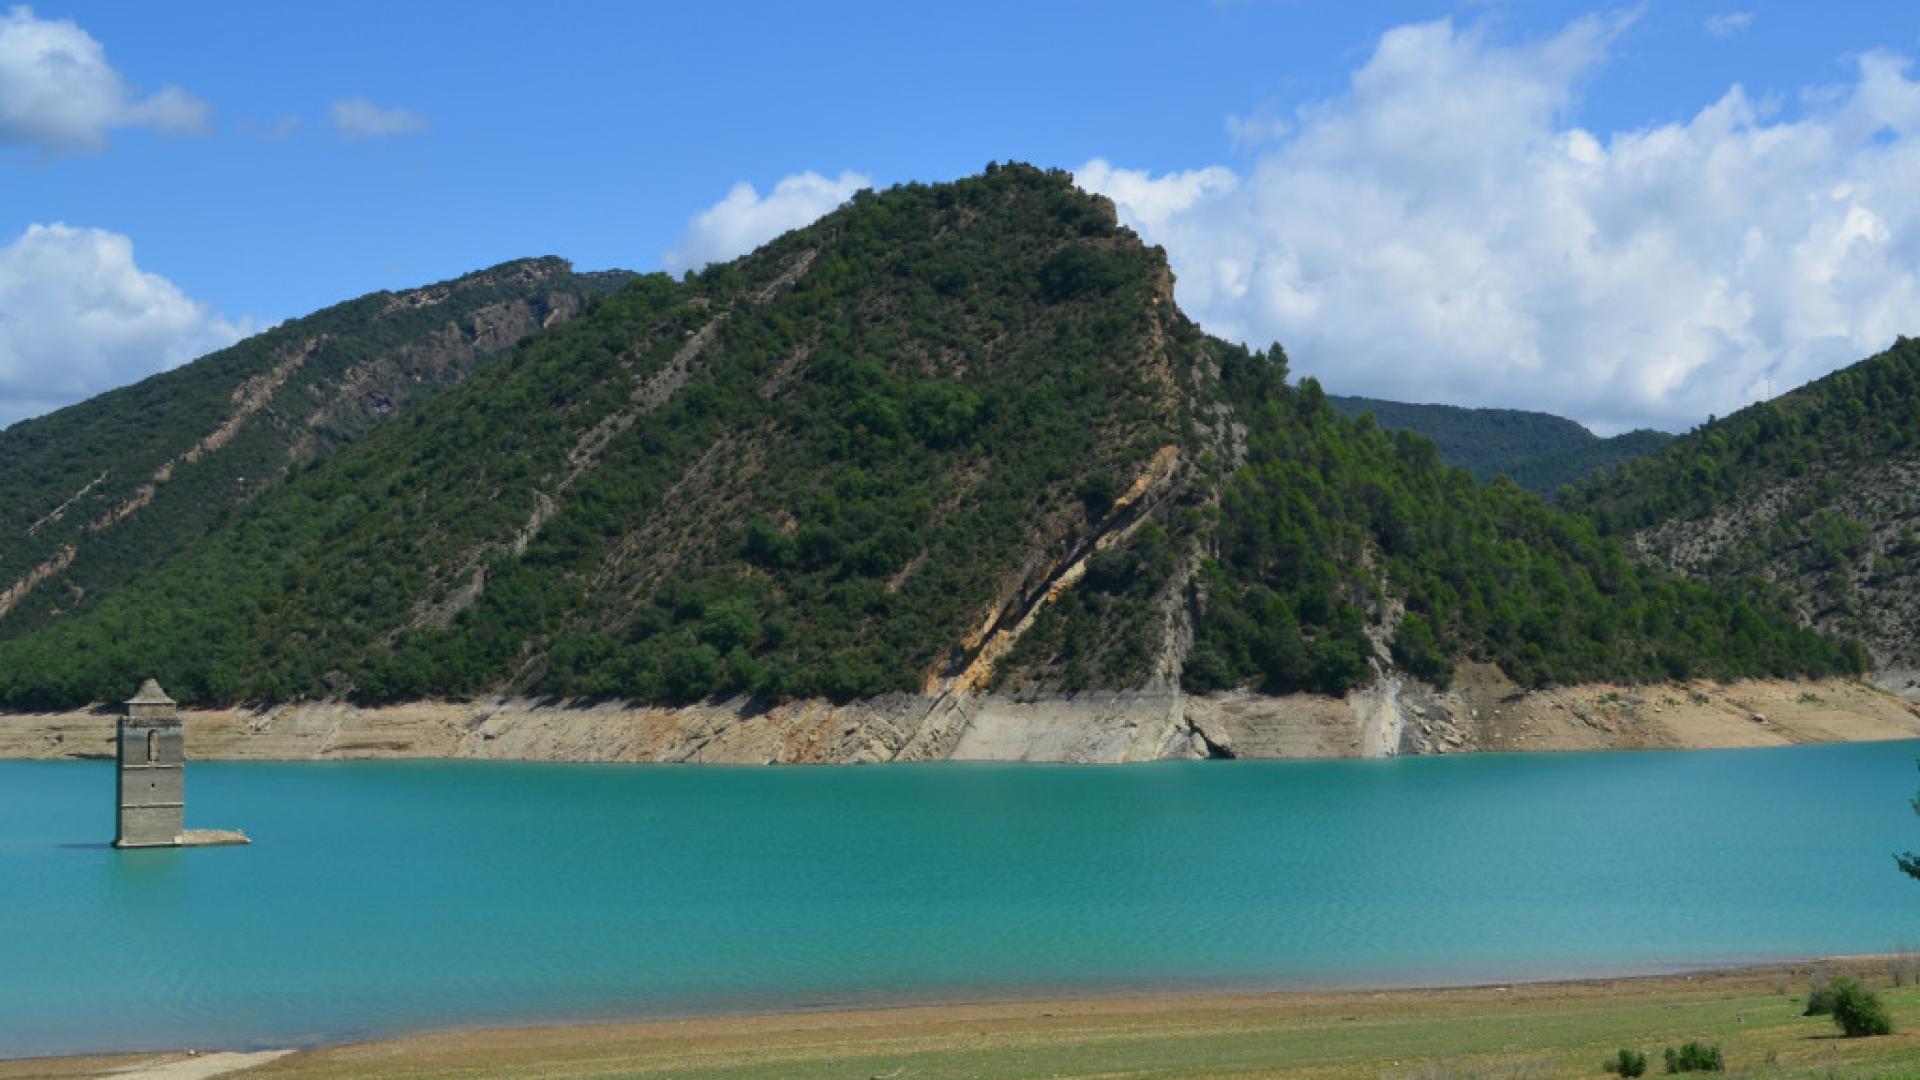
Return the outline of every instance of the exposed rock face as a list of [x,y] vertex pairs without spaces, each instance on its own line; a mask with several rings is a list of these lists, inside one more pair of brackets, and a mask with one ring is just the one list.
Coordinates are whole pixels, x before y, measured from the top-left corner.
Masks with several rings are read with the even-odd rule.
[[[1859,683],[1760,681],[1724,685],[1701,683],[1634,688],[1586,686],[1543,692],[1523,692],[1491,669],[1472,669],[1451,692],[1437,693],[1409,681],[1337,699],[1314,695],[1275,697],[1239,694],[1192,697],[1174,693],[1094,694],[1024,701],[997,695],[893,695],[841,704],[809,699],[769,707],[738,699],[678,708],[553,704],[506,697],[463,703],[430,701],[368,710],[337,702],[310,702],[264,709],[188,711],[188,754],[203,759],[347,759],[421,757],[509,760],[672,762],[748,764],[964,760],[1114,763],[1197,758],[1330,758],[1491,751],[1768,746],[1807,742],[1909,738],[1920,734],[1920,708]],[[96,757],[112,753],[114,719],[106,712],[0,715],[0,758]]]
[[[1705,579],[1719,575],[1754,574],[1786,587],[1796,600],[1803,623],[1827,634],[1860,638],[1884,673],[1880,681],[1920,701],[1920,696],[1899,674],[1920,667],[1920,598],[1911,570],[1902,569],[1916,557],[1911,538],[1920,524],[1920,454],[1907,454],[1854,469],[1817,467],[1719,504],[1706,514],[1675,518],[1636,533],[1632,542],[1641,554],[1682,573]],[[1771,559],[1758,559],[1744,547],[1776,530],[1791,531],[1813,507],[1861,530],[1856,549],[1845,559],[1824,559],[1804,543]]]
[[1847,664],[1879,671],[1879,684],[1909,692],[1907,672],[1920,668],[1920,442],[1920,341],[1900,335],[1888,349],[1782,394],[1702,425],[1661,451],[1568,489],[1561,502],[1586,513],[1603,532],[1623,535],[1642,558],[1717,586],[1775,593],[1794,606],[1799,621],[1832,639],[1853,639],[1868,655],[1849,654]]
[[1909,701],[1920,703],[1920,670],[1909,668],[1888,668],[1876,673],[1871,681],[1878,689],[1901,697]]

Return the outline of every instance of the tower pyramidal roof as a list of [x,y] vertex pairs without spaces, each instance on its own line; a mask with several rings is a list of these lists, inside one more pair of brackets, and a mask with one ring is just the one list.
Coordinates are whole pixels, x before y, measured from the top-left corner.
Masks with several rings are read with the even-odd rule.
[[140,686],[135,696],[123,703],[129,705],[172,705],[177,703],[167,695],[154,678],[148,678]]

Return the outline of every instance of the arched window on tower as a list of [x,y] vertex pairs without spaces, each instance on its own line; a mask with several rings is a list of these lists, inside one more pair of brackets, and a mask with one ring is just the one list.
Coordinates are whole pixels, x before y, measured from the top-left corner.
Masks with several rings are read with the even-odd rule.
[[147,745],[147,760],[149,764],[157,762],[158,756],[158,748],[159,732],[150,730],[148,734]]

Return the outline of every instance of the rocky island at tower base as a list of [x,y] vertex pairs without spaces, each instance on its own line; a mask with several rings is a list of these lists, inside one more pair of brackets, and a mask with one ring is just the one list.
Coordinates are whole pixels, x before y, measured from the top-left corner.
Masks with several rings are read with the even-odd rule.
[[117,723],[117,754],[116,848],[142,848],[235,845],[251,843],[241,831],[184,828],[184,730],[177,704],[150,678],[126,704],[129,713]]
[[170,846],[180,847],[242,845],[250,844],[251,840],[240,830],[212,829],[189,829],[183,831]]

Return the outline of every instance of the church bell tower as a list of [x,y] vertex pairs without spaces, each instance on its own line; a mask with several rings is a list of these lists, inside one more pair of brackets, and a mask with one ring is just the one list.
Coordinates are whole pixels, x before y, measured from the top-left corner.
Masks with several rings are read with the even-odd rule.
[[184,759],[183,728],[177,705],[152,678],[145,680],[134,697],[126,702],[128,714],[118,721],[118,766],[116,847],[178,846],[184,842]]

